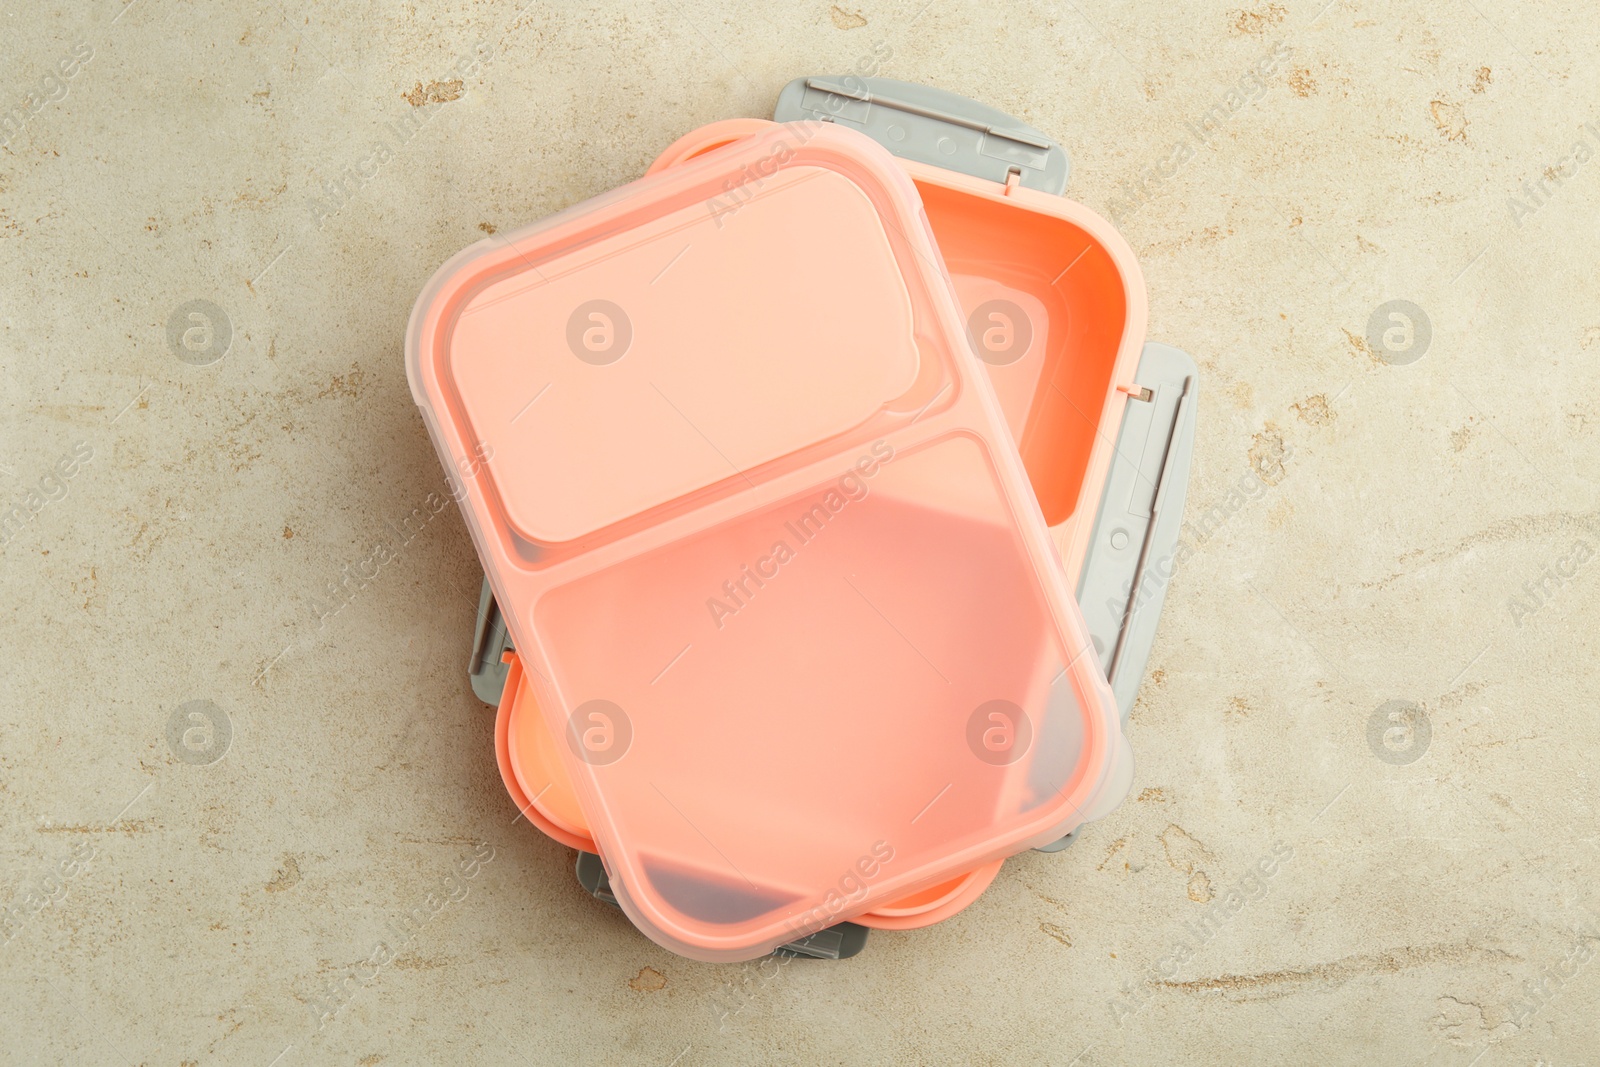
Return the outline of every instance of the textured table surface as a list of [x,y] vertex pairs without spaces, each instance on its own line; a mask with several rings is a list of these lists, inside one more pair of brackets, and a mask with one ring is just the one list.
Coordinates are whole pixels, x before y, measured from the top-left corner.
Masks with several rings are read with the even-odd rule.
[[[13,512],[0,551],[0,779],[0,1062],[171,1064],[589,1063],[1406,1064],[1578,1067],[1600,1048],[1595,636],[1600,629],[1600,225],[1600,17],[1588,3],[1292,1],[1262,5],[886,3],[527,5],[518,1],[9,3],[0,19],[0,503]],[[765,115],[789,78],[850,70],[936,85],[997,105],[1064,142],[1075,161],[1069,194],[1116,220],[1142,260],[1153,337],[1194,353],[1203,377],[1186,564],[1175,577],[1132,727],[1138,772],[1129,801],[1062,854],[1015,857],[976,905],[935,929],[874,935],[863,955],[843,964],[706,965],[670,956],[576,886],[569,853],[514,820],[492,760],[492,718],[464,678],[479,571],[459,514],[430,506],[444,479],[406,385],[400,343],[421,284],[458,248],[632,180],[675,137],[715,118]],[[381,940],[399,944],[392,963],[368,963]]]

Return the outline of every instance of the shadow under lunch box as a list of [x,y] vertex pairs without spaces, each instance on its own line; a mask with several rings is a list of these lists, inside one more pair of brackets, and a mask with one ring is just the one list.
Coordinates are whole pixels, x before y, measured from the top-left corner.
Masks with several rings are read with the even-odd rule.
[[835,958],[859,951],[864,929],[927,926],[976,900],[1009,853],[1062,847],[1081,823],[1112,810],[1132,778],[1122,727],[1147,658],[1166,582],[1148,577],[1175,542],[1193,435],[1195,367],[1181,351],[1143,342],[1146,306],[1138,264],[1109,223],[1064,197],[1066,153],[1038,132],[958,96],[884,80],[810,78],[785,88],[774,123],[739,119],[702,128],[669,147],[643,180],[452,259],[420,299],[407,344],[414,392],[455,482],[487,572],[470,667],[476,692],[499,707],[496,750],[506,786],[529,821],[580,852],[579,881],[668,948],[704,959],[744,959],[773,949]]

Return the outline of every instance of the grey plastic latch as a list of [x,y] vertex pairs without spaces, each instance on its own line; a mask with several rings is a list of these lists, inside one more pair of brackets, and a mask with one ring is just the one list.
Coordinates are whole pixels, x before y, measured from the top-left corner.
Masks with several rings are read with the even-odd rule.
[[1173,568],[1193,453],[1196,412],[1197,367],[1189,355],[1170,345],[1146,343],[1136,373],[1136,382],[1150,391],[1149,399],[1130,398],[1126,405],[1105,490],[1082,571],[1077,597],[1114,694],[1125,726],[1145,670]]
[[578,851],[576,865],[576,875],[580,885],[596,899],[614,906],[620,906],[615,895],[610,888],[609,877],[598,854]]
[[512,642],[486,576],[482,585],[469,666],[469,674],[473,690],[480,700],[494,706],[499,705],[509,668],[502,660],[505,651],[512,648]]
[[1069,155],[1059,143],[1001,111],[947,91],[884,78],[864,78],[848,75],[799,78],[784,87],[774,109],[774,119],[781,122],[808,119],[838,122],[868,135],[898,156],[1003,184],[1013,172],[1022,186],[1058,196],[1065,190],[1070,170]]
[[1074,830],[1056,841],[1046,845],[1037,847],[1034,851],[1049,853],[1055,853],[1063,850],[1072,844],[1076,838],[1078,831]]
[[867,941],[869,929],[858,924],[843,922],[775,949],[772,955],[780,957],[826,959],[836,960],[850,958],[861,952]]
[[[779,947],[772,955],[792,958],[845,959],[855,956],[864,948],[870,930],[858,924],[843,922],[824,929],[806,937]],[[597,854],[578,851],[575,872],[580,885],[596,899],[614,906],[619,906],[603,863]]]

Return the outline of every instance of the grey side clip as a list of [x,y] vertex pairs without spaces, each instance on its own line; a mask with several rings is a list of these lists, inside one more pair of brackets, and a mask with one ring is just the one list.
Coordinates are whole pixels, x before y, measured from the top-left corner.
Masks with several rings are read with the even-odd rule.
[[468,672],[475,695],[482,701],[493,706],[499,706],[509,668],[502,660],[504,652],[512,648],[512,642],[486,576],[482,585]]
[[1063,193],[1071,170],[1068,154],[1059,143],[1003,112],[951,92],[885,78],[848,76],[812,76],[791,81],[781,92],[772,117],[779,122],[810,119],[837,122],[866,134],[900,157],[1004,184],[1013,172],[1024,187],[1056,195]]
[[1103,496],[1081,574],[1077,598],[1126,725],[1147,664],[1174,563],[1193,454],[1197,399],[1197,368],[1191,357],[1175,347],[1153,342],[1144,346],[1135,378],[1148,392],[1148,398],[1134,397],[1127,402]]

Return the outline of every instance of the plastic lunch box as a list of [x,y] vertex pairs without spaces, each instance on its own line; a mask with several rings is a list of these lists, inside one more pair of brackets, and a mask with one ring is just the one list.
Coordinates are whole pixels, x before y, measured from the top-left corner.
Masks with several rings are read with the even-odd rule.
[[[458,486],[487,570],[471,664],[475,690],[500,706],[496,747],[507,788],[532,823],[580,851],[579,880],[667,947],[705,959],[747,958],[782,945],[797,954],[848,956],[869,927],[920,927],[962,908],[986,888],[1004,856],[1030,845],[1052,849],[1121,800],[1132,770],[1117,721],[1107,711],[1069,610],[1040,647],[1040,597],[1052,586],[1004,469],[1019,454],[1065,574],[1086,607],[1093,644],[1125,716],[1144,666],[1164,583],[1134,595],[1175,539],[1193,433],[1194,364],[1174,348],[1145,346],[1143,288],[1131,252],[1104,221],[1059,195],[1068,173],[1065,152],[1037,132],[958,96],[884,80],[808,79],[785,88],[776,117],[818,120],[787,128],[741,119],[700,129],[669,148],[643,181],[451,261],[420,299],[407,342],[412,384],[443,458],[479,475]],[[863,521],[792,585],[789,605],[765,591],[822,536],[821,520],[795,531],[794,560],[737,563],[741,536],[807,499],[805,448],[843,458],[871,424],[892,461],[863,464],[833,519],[854,506]],[[687,680],[694,700],[649,691],[697,651],[692,639],[648,681],[600,683],[651,666],[629,663],[683,608],[662,602],[718,563],[739,583],[700,627],[718,635],[774,602],[753,643],[703,656],[722,665]],[[637,350],[633,379],[587,368],[614,365],[559,351],[560,313],[601,291],[681,332],[643,339],[638,312],[619,316]],[[772,409],[705,415],[729,399],[728,366],[712,358],[682,377],[685,349],[730,344],[703,316],[733,316],[773,345],[738,382],[747,388],[779,370],[794,393]],[[597,494],[595,478],[626,471],[669,425],[664,408],[690,427],[646,477],[624,473],[622,491]],[[951,283],[994,392],[986,403],[940,312]],[[624,730],[651,755],[612,763],[584,750],[572,713],[604,740]],[[710,263],[673,296],[639,295],[700,247]],[[875,814],[912,803],[919,787],[929,796],[905,826],[885,817],[869,850],[848,842]],[[916,205],[851,128],[897,151],[927,213]],[[517,420],[559,383],[575,396],[539,430],[516,429]],[[844,692],[809,652],[861,643]],[[1000,684],[1020,720],[950,690]],[[983,722],[1014,729],[1015,757],[985,752]],[[821,341],[840,350],[802,374],[787,359]],[[592,718],[600,691],[628,694],[633,712]],[[734,281],[754,261],[791,288],[775,298],[759,273]],[[655,380],[678,373],[692,419]],[[873,276],[841,266],[840,251],[863,268],[875,256],[896,269]],[[490,589],[523,597],[529,608],[502,616]],[[937,238],[950,279],[918,239],[924,226]],[[947,795],[953,824],[918,826]],[[880,226],[847,217],[864,191]],[[894,620],[855,581],[880,581]],[[941,653],[928,658],[906,627],[918,627]],[[946,677],[933,662],[953,653],[962,678]],[[655,779],[670,773],[693,816]],[[540,651],[530,674],[512,644]],[[607,419],[604,406],[621,399],[633,413]],[[1039,588],[1016,589],[1028,559]],[[984,542],[1006,515],[1012,536]],[[1115,447],[1102,429],[1121,423]]]

